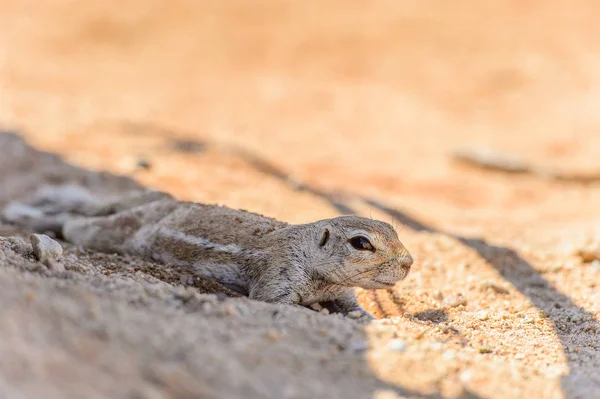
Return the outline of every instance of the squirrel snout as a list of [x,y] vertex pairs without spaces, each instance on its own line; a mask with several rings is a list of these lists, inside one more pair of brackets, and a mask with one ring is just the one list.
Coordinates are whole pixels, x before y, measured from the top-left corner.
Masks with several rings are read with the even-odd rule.
[[402,268],[409,270],[410,270],[411,267],[414,261],[412,257],[407,251],[403,251],[403,252],[398,258],[398,260]]

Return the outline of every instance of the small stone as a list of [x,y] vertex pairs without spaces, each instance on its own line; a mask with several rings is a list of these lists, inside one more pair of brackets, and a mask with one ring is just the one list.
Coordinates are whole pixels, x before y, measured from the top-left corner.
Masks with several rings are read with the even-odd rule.
[[444,298],[444,296],[441,291],[438,290],[434,292],[433,297],[435,299],[439,301],[442,301]]
[[320,310],[320,314],[321,313],[325,315],[329,315],[330,313],[328,309],[326,308],[324,308]]
[[388,342],[387,347],[389,349],[393,351],[402,352],[403,352],[407,349],[407,345],[403,340],[399,339],[393,339]]
[[356,310],[348,313],[347,316],[352,319],[358,319],[362,317],[362,312]]
[[45,235],[41,234],[31,234],[30,239],[34,253],[38,260],[42,262],[46,262],[50,260],[56,261],[60,259],[62,255],[63,250],[60,244],[49,237]]
[[524,317],[523,320],[524,323],[526,323],[530,324],[534,322],[534,319],[530,317]]
[[593,261],[591,265],[593,269],[599,272],[600,272],[600,260],[597,259]]
[[457,295],[453,294],[444,299],[443,304],[449,307],[457,307],[463,305],[464,307],[467,303],[467,300],[460,294]]
[[488,346],[483,346],[479,348],[479,353],[484,354],[491,353],[493,349]]
[[484,311],[480,311],[476,313],[475,316],[478,320],[483,321],[488,320],[489,316],[488,312]]
[[517,360],[521,360],[525,358],[525,354],[521,353],[518,353],[513,357]]

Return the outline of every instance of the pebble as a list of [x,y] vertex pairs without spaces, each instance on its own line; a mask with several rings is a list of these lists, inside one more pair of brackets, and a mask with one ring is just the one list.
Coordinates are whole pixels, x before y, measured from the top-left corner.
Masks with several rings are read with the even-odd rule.
[[599,272],[600,272],[600,260],[597,259],[593,261],[591,265],[593,269]]
[[450,307],[457,307],[461,305],[463,305],[463,306],[467,304],[467,300],[461,294],[455,295],[457,294],[452,294],[444,299],[443,304]]
[[403,340],[399,339],[393,339],[388,342],[387,347],[389,349],[393,351],[402,352],[403,352],[407,349],[407,345]]
[[479,353],[484,354],[491,353],[493,349],[488,346],[483,346],[479,348]]
[[521,353],[516,353],[518,354],[515,354],[514,358],[518,360],[521,360],[525,358],[525,354]]
[[478,320],[483,321],[488,320],[489,316],[488,312],[484,311],[478,311],[480,312],[476,312],[475,316]]
[[30,237],[30,241],[32,245],[34,253],[38,260],[42,262],[57,261],[62,257],[63,250],[60,244],[49,237],[43,234],[32,234]]
[[362,314],[360,311],[356,310],[348,313],[347,316],[352,319],[357,319],[361,318]]

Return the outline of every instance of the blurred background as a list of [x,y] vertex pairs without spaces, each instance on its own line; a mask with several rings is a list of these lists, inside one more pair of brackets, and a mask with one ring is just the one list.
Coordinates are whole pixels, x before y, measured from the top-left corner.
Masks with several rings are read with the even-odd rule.
[[[171,192],[182,198],[246,208],[295,223],[351,212],[390,219],[366,200],[376,200],[390,209],[402,209],[432,224],[503,225],[523,226],[546,219],[588,217],[599,193],[571,185],[559,187],[531,176],[509,176],[461,168],[452,163],[452,150],[465,145],[489,147],[563,173],[592,174],[600,167],[600,114],[597,110],[600,81],[600,26],[597,22],[598,3],[580,0],[575,8],[569,1],[362,1],[159,1],[18,1],[2,1],[0,48],[0,124],[20,131],[37,147],[60,154],[79,166],[134,176],[144,184]],[[564,203],[580,202],[578,209],[564,209]]]

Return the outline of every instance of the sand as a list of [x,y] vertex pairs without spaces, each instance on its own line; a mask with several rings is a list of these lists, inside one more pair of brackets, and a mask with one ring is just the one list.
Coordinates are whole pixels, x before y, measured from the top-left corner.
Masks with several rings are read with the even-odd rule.
[[408,279],[390,290],[358,292],[361,303],[380,319],[369,324],[306,310],[259,303],[236,297],[222,287],[139,259],[95,253],[64,244],[64,271],[51,270],[35,261],[25,233],[8,224],[0,225],[0,397],[121,398],[382,398],[600,398],[600,184],[592,182],[547,179],[539,175],[500,173],[453,162],[456,148],[484,146],[521,159],[537,170],[551,170],[562,176],[598,175],[600,146],[598,104],[598,6],[594,2],[541,4],[461,1],[448,6],[424,2],[375,2],[360,5],[337,2],[165,2],[115,2],[2,1],[0,48],[0,122],[7,130],[0,135],[0,207],[30,194],[42,184],[77,183],[103,196],[142,186],[165,190],[179,198],[247,209],[296,224],[347,213],[393,222],[416,261]]

